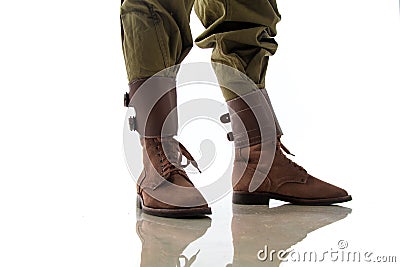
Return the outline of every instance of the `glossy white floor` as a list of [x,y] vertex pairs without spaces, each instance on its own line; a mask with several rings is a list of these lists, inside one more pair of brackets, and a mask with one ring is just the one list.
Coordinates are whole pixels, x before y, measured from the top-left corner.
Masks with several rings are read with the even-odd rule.
[[[0,3],[1,46],[0,113],[1,119],[0,160],[0,266],[279,266],[397,266],[400,259],[398,250],[399,140],[398,114],[400,57],[399,4],[397,0],[374,1],[370,0],[338,1],[282,1],[279,8],[283,19],[278,28],[280,49],[271,61],[267,77],[267,87],[285,133],[284,142],[296,155],[294,159],[316,176],[346,188],[355,200],[340,206],[322,207],[298,207],[275,201],[268,207],[232,206],[229,196],[212,204],[213,215],[203,220],[176,220],[145,216],[136,210],[135,185],[126,168],[122,151],[122,132],[125,110],[122,106],[122,96],[126,83],[119,36],[118,3],[100,3],[92,1],[70,1],[64,5],[44,0],[22,1]],[[286,263],[276,257],[263,261],[266,245],[268,250],[293,249]],[[200,158],[199,141],[189,133],[180,137],[196,158]],[[211,52],[194,48],[185,62],[207,61]],[[219,92],[206,91],[180,95],[180,101],[205,96],[221,100]],[[206,183],[213,178],[211,171],[200,176],[192,175],[196,183]],[[219,156],[229,152],[231,144],[224,141],[217,150]],[[193,14],[193,34],[198,35],[203,29]],[[317,256],[318,263],[308,262],[308,255]],[[398,263],[378,263],[378,259],[387,261],[396,259]],[[353,255],[360,256],[360,263],[353,261]],[[299,260],[295,257],[305,254],[307,258]],[[347,262],[347,252],[351,253],[351,262]],[[198,134],[208,133],[200,128]]]

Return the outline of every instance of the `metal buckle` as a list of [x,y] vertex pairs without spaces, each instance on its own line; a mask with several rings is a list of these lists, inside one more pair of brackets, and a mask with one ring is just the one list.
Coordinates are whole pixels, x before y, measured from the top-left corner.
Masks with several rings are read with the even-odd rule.
[[220,121],[223,123],[229,123],[230,121],[230,117],[229,113],[227,113],[220,116]]
[[228,132],[230,133],[227,133],[227,139],[230,141],[234,141],[234,137],[232,132]]
[[129,125],[131,131],[135,131],[136,129],[136,118],[134,117],[129,117],[128,121]]
[[129,95],[130,94],[126,93],[124,95],[124,106],[127,107],[128,107],[130,102]]

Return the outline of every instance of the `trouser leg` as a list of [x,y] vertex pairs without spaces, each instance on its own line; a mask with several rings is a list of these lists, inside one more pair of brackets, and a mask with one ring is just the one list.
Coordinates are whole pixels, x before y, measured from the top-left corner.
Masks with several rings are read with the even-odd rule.
[[[195,41],[198,46],[202,48],[213,48],[212,57],[212,62],[223,63],[244,73],[260,88],[265,88],[265,73],[267,68],[269,57],[273,55],[277,48],[277,44],[274,38],[276,34],[276,25],[280,20],[280,15],[277,8],[276,0],[196,0],[194,8],[198,16],[206,29]],[[222,93],[227,101],[236,97],[237,95],[229,90],[222,88]],[[250,92],[250,88],[244,88],[237,94],[242,95]]]
[[[211,210],[201,193],[195,187],[186,174],[181,163],[182,155],[187,158],[187,162],[197,167],[195,160],[185,148],[173,137],[177,132],[177,121],[175,80],[177,67],[169,68],[181,62],[187,54],[192,46],[192,40],[189,25],[190,12],[194,0],[124,0],[121,6],[122,43],[129,83],[130,92],[125,94],[124,101],[125,106],[133,107],[135,111],[135,116],[129,118],[130,130],[136,130],[140,135],[140,139],[143,150],[143,170],[137,181],[138,197],[138,206],[144,213],[165,217],[200,217],[211,214]],[[169,71],[154,75],[167,68]],[[165,183],[166,179],[170,183]]]
[[[281,17],[277,8],[276,0],[196,0],[194,7],[197,14],[206,29],[195,41],[198,46],[202,48],[213,48],[211,61],[219,64],[214,64],[214,68],[219,81],[229,78],[231,84],[242,84],[243,78],[237,75],[226,75],[230,71],[225,68],[221,70],[221,66],[226,65],[242,72],[255,83],[255,86],[261,89],[265,88],[265,76],[269,59],[276,51],[278,46],[274,38],[276,35],[276,26]],[[254,87],[245,82],[243,87],[239,87],[235,86],[234,92],[221,85],[222,92],[226,102],[238,97],[246,95],[254,91]],[[283,134],[265,89],[262,93],[266,99],[270,109],[274,117],[276,126],[276,133],[279,137]]]
[[192,47],[192,40],[189,23],[190,15],[194,0],[123,0],[121,6],[122,45],[127,74],[129,82],[142,78],[147,78],[166,68],[179,64],[185,57]]

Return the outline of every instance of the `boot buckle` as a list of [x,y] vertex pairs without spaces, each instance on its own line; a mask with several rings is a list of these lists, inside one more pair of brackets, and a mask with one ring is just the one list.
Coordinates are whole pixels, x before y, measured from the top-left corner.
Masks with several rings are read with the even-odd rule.
[[228,132],[230,133],[227,133],[227,139],[230,141],[234,141],[234,137],[232,132]]
[[228,123],[232,120],[230,120],[230,116],[229,113],[227,113],[220,116],[220,121],[223,123]]
[[132,116],[131,117],[130,116],[128,120],[130,131],[135,131],[137,129],[136,126],[136,118]]
[[[225,124],[231,122],[230,116],[229,113],[226,113],[220,116],[220,121]],[[233,141],[234,139],[233,132],[229,132],[228,134],[227,132],[227,138],[229,141]]]
[[126,93],[124,95],[124,106],[127,107],[128,107],[130,102],[129,95],[130,94]]

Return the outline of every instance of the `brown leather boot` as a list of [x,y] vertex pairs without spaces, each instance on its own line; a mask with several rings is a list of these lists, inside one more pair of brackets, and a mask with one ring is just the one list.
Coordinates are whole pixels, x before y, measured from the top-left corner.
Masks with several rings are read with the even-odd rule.
[[[143,162],[144,168],[137,182],[138,200],[138,205],[145,213],[158,216],[179,218],[180,217],[197,217],[212,213],[203,196],[195,187],[188,177],[183,168],[190,163],[197,168],[197,164],[185,147],[173,138],[177,132],[176,92],[174,79],[162,77],[151,77],[153,78],[136,80],[130,84],[130,93],[125,95],[125,106],[134,107],[136,115],[129,120],[131,130],[135,130],[139,133],[141,144],[143,148]],[[187,165],[181,165],[182,155],[187,158]]]
[[[261,131],[265,130],[263,125],[259,124],[253,112],[254,108],[251,106],[258,101],[260,96],[259,91],[245,96],[246,101],[239,97],[227,102],[230,109],[230,120],[232,124],[233,133],[231,137],[235,142],[235,157],[232,177],[233,187],[233,202],[237,204],[268,205],[270,199],[282,200],[296,204],[311,205],[326,205],[336,203],[345,202],[352,199],[345,190],[318,179],[308,174],[306,170],[288,158],[283,152],[290,153],[280,142],[281,131],[278,123],[275,120],[277,136],[276,140],[262,140],[261,135]],[[252,178],[260,179],[261,175],[261,181],[256,188],[251,188]],[[273,157],[272,163],[265,159],[265,155],[270,155],[269,160]],[[235,124],[242,124],[245,126],[238,130]],[[244,145],[243,139],[247,139],[247,145]],[[262,94],[266,95],[266,91]]]

